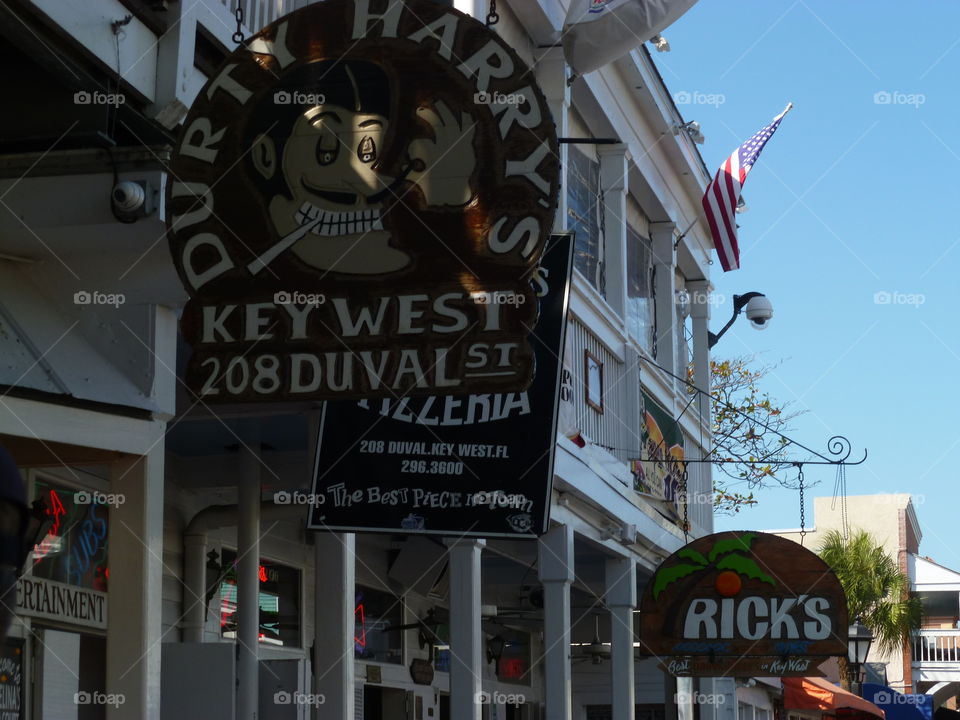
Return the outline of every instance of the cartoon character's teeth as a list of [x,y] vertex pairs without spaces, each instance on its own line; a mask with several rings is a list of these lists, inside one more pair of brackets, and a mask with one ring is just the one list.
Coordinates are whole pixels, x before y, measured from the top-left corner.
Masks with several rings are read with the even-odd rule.
[[366,233],[376,230],[384,230],[379,209],[374,208],[369,210],[336,212],[325,210],[309,203],[305,203],[295,212],[294,217],[298,225],[312,224],[311,234],[317,236],[335,236]]

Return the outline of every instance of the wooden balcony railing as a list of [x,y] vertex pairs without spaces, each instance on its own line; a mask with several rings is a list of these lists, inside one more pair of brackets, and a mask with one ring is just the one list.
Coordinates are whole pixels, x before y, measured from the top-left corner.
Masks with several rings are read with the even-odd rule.
[[912,651],[913,663],[960,663],[960,629],[924,629],[913,634],[912,641]]

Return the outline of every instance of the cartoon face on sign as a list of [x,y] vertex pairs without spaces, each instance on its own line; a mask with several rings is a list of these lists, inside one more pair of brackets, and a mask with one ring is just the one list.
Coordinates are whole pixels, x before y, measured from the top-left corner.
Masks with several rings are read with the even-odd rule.
[[[290,250],[309,267],[349,274],[369,275],[403,270],[410,262],[409,254],[391,243],[392,235],[383,220],[390,206],[416,185],[430,206],[463,207],[474,197],[469,180],[476,163],[473,145],[474,121],[468,113],[454,114],[444,102],[416,108],[417,117],[430,128],[432,137],[411,140],[402,151],[401,171],[395,176],[385,170],[382,161],[391,137],[392,83],[382,66],[366,60],[324,60],[304,65],[283,78],[283,89],[266,96],[254,118],[251,162],[264,183],[264,191],[273,193],[268,213],[279,238],[297,237]],[[277,114],[277,102],[290,104],[285,113]]]
[[530,331],[538,312],[531,276],[552,229],[559,191],[559,147],[549,107],[528,66],[502,38],[474,19],[431,0],[323,0],[278,19],[233,51],[198,94],[186,118],[171,161],[166,208],[172,257],[190,298],[180,318],[181,334],[190,351],[185,370],[186,384],[197,396],[212,402],[253,402],[486,392],[519,392],[531,384],[535,369]]

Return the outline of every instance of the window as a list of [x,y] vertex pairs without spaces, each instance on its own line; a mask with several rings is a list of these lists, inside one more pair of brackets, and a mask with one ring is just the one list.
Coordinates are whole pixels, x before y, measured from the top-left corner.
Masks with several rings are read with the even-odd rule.
[[738,703],[738,720],[754,720],[753,711],[753,706],[745,703]]
[[642,236],[632,227],[628,225],[627,232],[627,321],[629,332],[645,351],[654,354],[654,298],[652,252],[650,241]]
[[107,560],[108,522],[109,514],[107,506],[99,503],[97,499],[108,499],[109,495],[75,490],[38,476],[34,488],[35,497],[45,501],[53,524],[45,537],[34,549],[32,574],[38,577],[105,592],[109,574]]
[[597,412],[602,414],[604,409],[603,402],[604,392],[603,363],[599,358],[588,350],[584,350],[584,388],[586,404]]
[[[285,647],[301,647],[300,604],[301,573],[298,569],[261,559],[259,569],[260,592],[259,597],[259,639],[261,643]],[[237,552],[223,548],[221,565],[223,572],[220,587],[220,614],[221,636],[235,639],[237,628]]]
[[599,163],[575,147],[571,146],[568,151],[567,196],[568,229],[575,233],[575,246],[574,265],[599,292],[605,295],[605,284],[600,219]]
[[754,720],[770,720],[770,710],[766,708],[755,707],[754,712]]
[[356,590],[355,621],[355,658],[385,663],[402,664],[402,646],[403,632],[398,629],[403,623],[403,607],[401,599],[392,593],[357,585]]

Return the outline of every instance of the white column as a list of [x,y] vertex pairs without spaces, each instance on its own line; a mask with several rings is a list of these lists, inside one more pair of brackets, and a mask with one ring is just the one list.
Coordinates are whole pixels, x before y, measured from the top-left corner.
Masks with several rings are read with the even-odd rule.
[[[568,117],[570,105],[570,91],[567,81],[568,71],[561,46],[550,48],[539,48],[535,51],[536,63],[534,70],[537,82],[544,94],[555,124],[558,137],[563,138],[568,137]],[[564,180],[559,195],[554,229],[559,232],[567,228],[566,180]],[[560,155],[560,165],[564,172],[567,167],[567,145],[563,144],[559,147]]]
[[261,484],[261,459],[260,444],[258,440],[246,440],[241,443],[240,451],[238,540],[237,599],[237,647],[238,659],[237,720],[257,720],[259,689],[259,551]]
[[124,696],[123,705],[106,705],[106,717],[110,720],[129,718],[160,720],[162,557],[162,545],[164,490],[164,443],[158,443],[144,456],[130,456],[113,464],[111,471],[111,492],[124,496],[124,502],[110,509],[108,539],[110,578],[108,589],[108,613],[106,676],[106,693]]
[[[675,346],[676,334],[676,287],[675,276],[676,254],[674,246],[674,234],[675,226],[673,222],[650,223],[650,231],[655,273],[656,336],[657,363],[676,375],[682,375],[677,368],[677,350]],[[675,381],[671,380],[671,384],[675,385]]]
[[481,555],[485,540],[465,540],[449,541],[450,576],[450,716],[462,720],[480,720],[482,706],[477,701],[477,695],[483,690],[481,682],[485,657],[481,619]]
[[[696,387],[709,392],[711,383],[709,340],[710,296],[713,288],[708,280],[687,281],[687,289],[690,297],[693,340],[694,383]],[[695,472],[690,474],[697,479],[695,490],[706,497],[697,498],[692,507],[697,508],[696,519],[707,534],[713,531],[713,516],[711,499],[713,495],[712,476],[712,466],[708,463],[698,463]],[[711,407],[708,395],[700,393],[698,397],[697,408],[702,425],[705,429],[704,444],[700,457],[712,448],[712,439],[709,434],[711,423]]]
[[[205,600],[205,593],[207,584],[206,571],[206,555],[207,549],[206,534],[185,536],[183,546],[183,617],[182,626],[184,643],[204,643],[204,632],[207,615]],[[201,597],[195,596],[198,591]]]
[[604,223],[604,254],[607,302],[625,322],[627,315],[627,210],[626,206],[628,161],[626,156],[627,146],[623,143],[612,145],[597,145],[600,168],[600,185],[603,201]]
[[636,578],[636,563],[630,558],[607,559],[605,570],[606,589],[605,602],[610,611],[611,621],[611,672],[613,720],[635,720],[634,659],[634,613],[637,603]]
[[538,540],[539,578],[544,587],[544,656],[545,678],[545,720],[571,720],[572,714],[570,647],[570,589],[574,576],[574,542],[573,529],[565,524],[553,528]]
[[735,679],[727,677],[720,678],[699,678],[700,692],[710,696],[710,702],[699,704],[700,720],[738,720],[738,714]]
[[354,712],[355,661],[354,656],[355,565],[356,551],[355,534],[318,532],[314,534],[315,547],[315,613],[313,657],[314,693],[325,697],[324,704],[316,706],[315,719],[342,718],[353,720]]
[[[690,301],[693,336],[693,345],[694,383],[699,388],[709,392],[711,379],[710,366],[709,331],[710,309],[710,294],[714,288],[708,280],[693,280],[686,283]],[[701,394],[698,403],[698,411],[703,422],[709,427],[711,410],[709,400],[706,396]]]
[[677,695],[677,699],[676,703],[678,720],[694,720],[693,710],[693,678],[689,677],[679,677],[676,679]]

